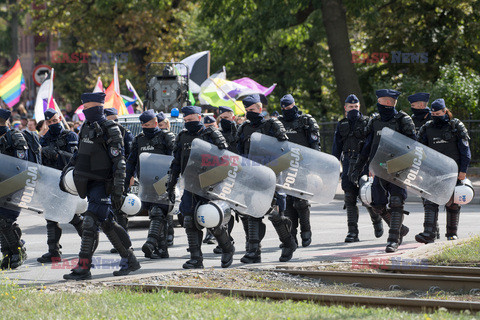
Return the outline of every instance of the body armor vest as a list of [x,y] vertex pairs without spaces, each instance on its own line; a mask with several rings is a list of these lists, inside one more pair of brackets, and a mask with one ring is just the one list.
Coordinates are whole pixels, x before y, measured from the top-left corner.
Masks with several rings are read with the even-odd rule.
[[[60,134],[54,137],[49,135],[46,140],[46,147],[50,147],[54,149],[58,153],[59,150],[71,153],[68,144],[66,137],[67,137],[69,131],[62,130]],[[64,156],[58,155],[62,159],[62,163],[56,162],[58,160],[53,161],[44,157],[44,165],[58,169],[62,170],[64,166],[68,164],[70,157],[67,159],[63,159]],[[58,163],[62,167],[57,167],[57,163]]]
[[433,120],[427,124],[426,128],[426,132],[428,139],[428,146],[437,151],[453,159],[459,164],[460,159],[460,155],[457,143],[459,138],[455,128],[455,124],[451,121],[440,127],[433,125]]
[[338,130],[342,140],[343,146],[342,151],[345,155],[358,154],[363,146],[365,139],[365,129],[368,123],[368,117],[362,116],[355,121],[352,128],[347,118],[341,120],[339,124]]
[[300,114],[295,120],[291,121],[286,121],[284,117],[281,116],[277,118],[282,122],[286,130],[286,133],[289,139],[289,141],[303,146],[309,147],[309,141],[308,136],[312,133],[305,127],[306,118],[304,121],[304,116]]
[[412,119],[414,123],[416,132],[418,133],[419,129],[427,122],[430,120],[431,120],[431,115],[430,115],[425,118],[421,119],[414,116],[412,116]]
[[105,126],[101,125],[96,122],[92,124],[84,124],[79,135],[79,146],[77,158],[75,166],[75,174],[92,180],[103,181],[109,180],[112,176],[112,162],[108,153],[107,142],[105,139],[106,130]]
[[403,134],[409,129],[405,128],[401,128],[402,118],[409,115],[402,111],[399,111],[393,118],[388,121],[382,121],[380,116],[378,115],[372,119],[372,132],[373,136],[372,145],[369,158],[372,159],[376,152],[381,138],[381,131],[384,127],[388,127],[393,130]]

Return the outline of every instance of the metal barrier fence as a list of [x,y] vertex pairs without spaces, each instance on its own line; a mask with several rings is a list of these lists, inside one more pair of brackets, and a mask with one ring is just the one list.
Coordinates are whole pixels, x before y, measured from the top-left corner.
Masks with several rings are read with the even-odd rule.
[[[462,120],[462,121],[468,130],[470,138],[470,147],[472,155],[472,160],[469,166],[476,166],[480,165],[480,120]],[[321,149],[323,152],[330,153],[332,152],[333,141],[334,135],[336,128],[338,122],[320,122],[318,123],[320,130],[320,137]]]

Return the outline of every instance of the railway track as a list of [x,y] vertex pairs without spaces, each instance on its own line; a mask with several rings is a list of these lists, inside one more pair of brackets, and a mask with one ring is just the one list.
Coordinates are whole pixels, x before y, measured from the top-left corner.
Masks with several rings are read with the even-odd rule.
[[[463,270],[465,273],[459,268],[452,269],[443,267],[437,267],[430,269],[424,267],[423,269],[417,269],[417,273],[410,273],[411,269],[405,270],[400,270],[408,273],[395,273],[391,272],[387,273],[349,272],[337,271],[320,271],[285,269],[275,269],[276,272],[319,279],[326,283],[332,283],[353,284],[360,287],[388,290],[418,290],[434,292],[442,290],[445,291],[452,291],[464,293],[476,293],[480,292],[480,276],[471,276],[476,274],[477,270]],[[389,271],[400,271],[393,268]],[[466,276],[459,274],[467,274]]]
[[331,294],[308,293],[273,291],[238,289],[232,289],[205,287],[179,286],[135,284],[129,283],[110,283],[111,287],[148,292],[155,292],[165,290],[177,293],[213,293],[228,296],[248,298],[260,298],[278,300],[310,301],[327,305],[339,305],[350,306],[355,305],[359,306],[380,307],[388,307],[413,311],[433,311],[442,308],[453,311],[469,310],[475,312],[480,312],[480,302],[453,301],[428,299],[394,298],[375,296],[363,296],[353,295]]

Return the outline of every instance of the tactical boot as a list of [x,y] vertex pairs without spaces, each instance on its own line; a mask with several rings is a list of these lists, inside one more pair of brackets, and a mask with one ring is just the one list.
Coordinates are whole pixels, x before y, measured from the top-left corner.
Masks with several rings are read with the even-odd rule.
[[302,233],[301,231],[302,247],[308,247],[310,245],[312,240],[311,241],[312,232],[310,231],[303,231]]
[[292,235],[290,231],[291,225],[291,221],[283,215],[283,213],[274,210],[269,218],[271,220],[274,227],[279,237],[279,240],[283,243],[282,251],[281,255],[279,259],[280,262],[288,262],[293,257],[293,253],[297,250],[297,245],[295,239]]
[[62,229],[60,228],[58,223],[53,221],[47,220],[47,242],[49,251],[36,260],[40,263],[48,263],[57,262],[61,260],[61,254],[59,241],[61,237],[62,233]]
[[438,205],[432,203],[426,200],[424,202],[424,232],[420,233],[415,236],[415,241],[426,244],[435,242],[436,234],[436,228],[438,209]]
[[140,263],[137,261],[136,257],[131,249],[128,249],[129,252],[126,258],[122,257],[120,265],[120,270],[114,271],[113,274],[115,276],[123,276],[127,275],[132,272],[139,270],[141,267]]
[[345,241],[346,243],[359,242],[358,231],[358,227],[356,224],[350,225],[349,223],[348,228],[348,233],[345,239]]
[[397,251],[398,247],[401,243],[400,236],[403,219],[403,209],[399,208],[392,208],[391,213],[390,227],[389,232],[389,236],[387,240],[387,245],[385,251],[389,253]]
[[300,234],[302,241],[302,247],[307,247],[311,244],[312,238],[311,240],[312,235],[310,221],[310,205],[307,200],[299,199],[295,199],[294,204],[294,209],[296,209],[298,213],[300,228]]
[[457,204],[453,204],[451,205],[446,207],[446,231],[447,231],[445,235],[448,241],[449,240],[457,240],[458,238],[457,233],[459,222],[460,206]]
[[222,226],[213,228],[212,233],[216,238],[219,245],[222,250],[222,254],[221,263],[222,268],[227,268],[232,264],[234,255],[235,249],[228,233],[226,226]]
[[116,221],[110,219],[106,219],[101,225],[103,231],[114,247],[118,252],[121,257],[120,270],[112,272],[114,276],[128,275],[129,273],[137,270],[141,267],[131,249],[131,241],[126,230],[119,225]]
[[79,256],[79,260],[76,267],[72,269],[70,274],[67,274],[62,277],[66,280],[86,280],[91,278],[91,274],[90,270],[92,266],[92,257],[95,250],[98,244],[98,221],[93,213],[87,211],[84,220],[80,251]]
[[344,200],[345,204],[345,208],[347,213],[347,217],[348,233],[345,239],[345,243],[357,242],[359,241],[358,234],[358,228],[359,210],[356,204],[357,200],[357,194],[350,192],[345,192],[345,196]]
[[70,274],[67,274],[62,277],[66,280],[76,280],[74,281],[86,280],[91,279],[92,276],[90,270],[92,265],[91,263],[91,259],[85,258],[87,259],[79,259],[79,261],[76,266],[72,269]]
[[2,246],[6,245],[6,248],[2,248],[2,251],[5,255],[0,266],[2,270],[9,269],[15,269],[23,264],[27,257],[26,250],[24,246],[24,243],[21,239],[21,231],[17,224],[14,223],[13,220],[0,218],[0,233],[3,239],[2,242]]
[[384,232],[382,218],[376,213],[375,213],[371,207],[366,207],[367,210],[371,218],[372,223],[374,228],[374,234],[376,238],[380,238],[383,234]]
[[263,237],[264,233],[262,233],[262,229],[263,231],[265,226],[263,223],[261,218],[256,218],[250,217],[247,219],[248,233],[248,246],[246,254],[242,257],[240,261],[247,264],[256,263],[261,263],[261,249],[260,242]]
[[[203,255],[201,251],[201,240],[203,235],[201,231],[196,228],[193,222],[188,222],[189,227],[185,229],[187,235],[188,245],[189,245],[190,259],[181,266],[185,269],[204,269],[203,262]],[[190,217],[186,217],[186,222],[188,218],[192,218]]]
[[168,216],[167,214],[167,245],[168,247],[173,246],[174,242],[174,224],[173,217],[170,213]]

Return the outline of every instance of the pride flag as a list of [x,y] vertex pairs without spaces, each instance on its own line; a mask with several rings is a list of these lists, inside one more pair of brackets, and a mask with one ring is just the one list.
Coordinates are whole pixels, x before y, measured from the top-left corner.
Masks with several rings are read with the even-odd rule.
[[104,108],[113,108],[117,109],[118,113],[118,115],[128,115],[129,113],[122,98],[115,90],[115,81],[112,81],[110,85],[106,90],[105,92],[106,96],[105,99]]
[[11,108],[19,102],[22,93],[26,87],[21,66],[19,58],[15,64],[15,65],[0,78],[0,96],[8,106]]

